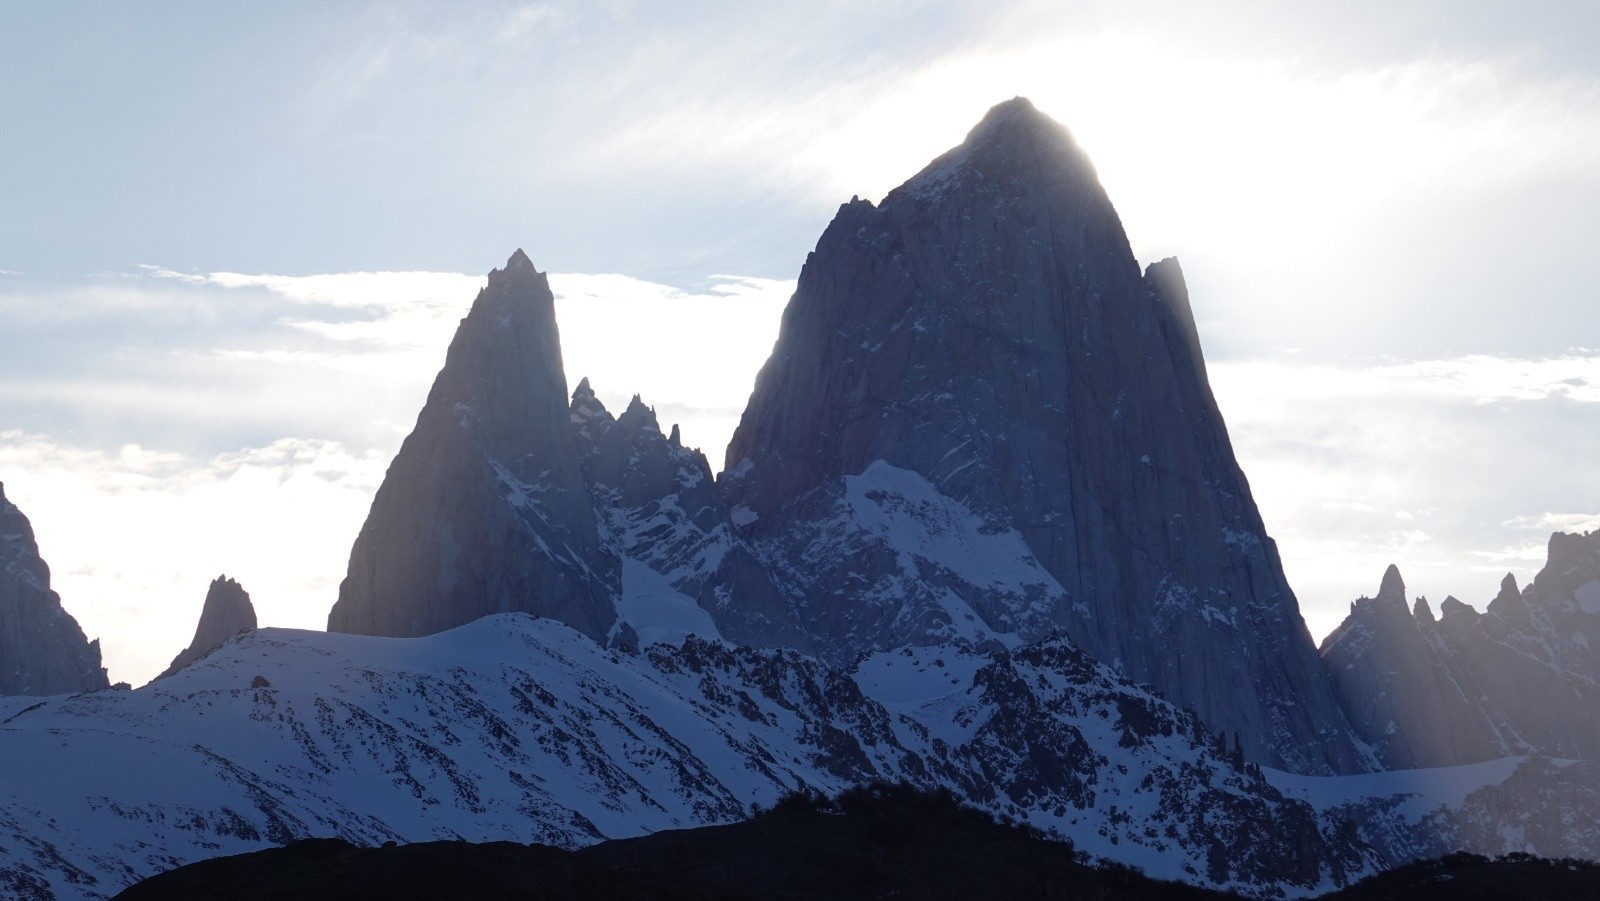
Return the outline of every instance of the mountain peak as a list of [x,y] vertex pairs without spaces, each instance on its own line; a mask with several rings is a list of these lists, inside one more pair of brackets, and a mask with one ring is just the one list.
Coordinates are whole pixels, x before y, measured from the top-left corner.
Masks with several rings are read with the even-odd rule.
[[1377,599],[1382,600],[1392,600],[1404,604],[1406,590],[1405,585],[1397,566],[1392,563],[1387,569],[1383,577]]
[[210,584],[193,639],[188,647],[181,651],[164,672],[157,679],[169,676],[191,663],[203,657],[234,636],[257,628],[257,617],[248,594],[237,581],[221,575]]
[[619,577],[616,560],[601,546],[572,431],[572,411],[549,280],[518,250],[501,270],[494,270],[457,329],[416,424],[393,460],[352,549],[348,571],[329,619],[329,631],[404,637],[432,634],[492,613],[522,612],[553,617],[592,637],[604,637],[616,617],[610,601]]
[[[1066,130],[1023,98],[991,108],[968,136],[874,206],[861,202],[842,207],[803,266],[773,349],[727,450],[724,485],[752,540],[798,554],[786,566],[805,573],[790,610],[826,656],[843,661],[863,650],[946,640],[954,634],[1015,635],[1023,641],[1063,629],[1091,653],[1197,711],[1211,728],[1241,734],[1249,758],[1300,771],[1347,770],[1360,764],[1238,464],[1207,382],[1180,266],[1167,260],[1144,274],[1094,169]],[[839,497],[891,497],[925,498],[982,536],[1010,534],[1018,571],[1040,572],[1036,591],[993,592],[987,579],[960,582],[973,615],[953,614],[927,592],[907,593],[836,558],[818,567],[799,531],[831,536]],[[1178,601],[1179,596],[1248,598],[1274,613],[1225,638],[1203,606]],[[1220,641],[1205,678],[1179,672],[1154,647],[1175,629],[1198,645]],[[1291,723],[1276,713],[1291,697],[1304,714]],[[873,603],[837,600],[872,585]],[[1239,690],[1206,694],[1200,686],[1221,683]],[[1203,497],[1179,484],[1209,485]]]
[[508,259],[503,268],[491,270],[488,277],[489,285],[494,288],[503,285],[507,287],[515,286],[519,287],[530,281],[545,283],[545,274],[538,271],[524,251],[519,247]]
[[991,107],[977,125],[969,131],[965,143],[972,144],[1008,136],[1024,130],[1048,127],[1064,131],[1059,124],[1038,110],[1028,98],[1019,95]]
[[1432,611],[1426,598],[1418,596],[1414,604],[1413,611],[1413,615],[1416,620],[1429,625],[1437,621]]
[[1081,184],[1098,196],[1093,204],[1109,209],[1092,164],[1064,126],[1036,108],[1028,99],[1020,96],[993,106],[966,136],[961,144],[942,154],[902,187],[923,200],[944,190],[946,183],[963,180],[964,175],[978,172],[983,180],[1019,180],[1021,188],[1036,189],[1050,183]]
[[654,410],[643,402],[640,395],[635,394],[624,412],[618,418],[618,423],[627,431],[631,432],[642,429],[659,432],[659,424]]

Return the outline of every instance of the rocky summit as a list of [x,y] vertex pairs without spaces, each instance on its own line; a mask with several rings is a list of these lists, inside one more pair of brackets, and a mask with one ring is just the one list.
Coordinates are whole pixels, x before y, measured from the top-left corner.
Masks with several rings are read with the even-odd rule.
[[17,506],[8,500],[0,484],[0,695],[50,695],[106,688],[108,684],[98,641],[88,641],[75,619],[63,608],[59,595],[50,588],[50,569],[41,557],[30,522]]
[[1114,209],[1086,156],[1063,128],[1020,98],[998,105],[954,148],[876,204],[857,198],[841,208],[802,270],[775,347],[728,449],[723,483],[744,537],[759,551],[819,654],[836,661],[879,648],[961,638],[1015,645],[1062,629],[1091,654],[1197,712],[1215,728],[1240,735],[1248,758],[1292,770],[1341,773],[1363,767],[1232,449],[1207,378],[1182,272],[1175,259],[1140,270]]
[[520,611],[554,618],[600,640],[613,626],[620,570],[616,557],[602,543],[579,458],[569,435],[568,397],[552,295],[545,277],[519,249],[502,269],[494,270],[456,333],[416,425],[392,463],[352,550],[348,572],[328,621],[330,631],[392,636],[417,636],[435,633],[489,614]]
[[1324,642],[1321,651],[1352,723],[1390,767],[1448,766],[1526,754],[1585,760],[1600,759],[1600,531],[1583,535],[1556,533],[1549,539],[1547,564],[1524,590],[1509,573],[1484,614],[1452,597],[1444,601],[1437,619],[1423,598],[1408,612],[1398,569],[1391,567],[1377,598],[1355,601],[1348,618]]
[[223,643],[239,634],[253,630],[257,627],[256,614],[249,595],[238,582],[223,575],[212,582],[206,596],[193,640],[157,678],[167,677],[213,651]]

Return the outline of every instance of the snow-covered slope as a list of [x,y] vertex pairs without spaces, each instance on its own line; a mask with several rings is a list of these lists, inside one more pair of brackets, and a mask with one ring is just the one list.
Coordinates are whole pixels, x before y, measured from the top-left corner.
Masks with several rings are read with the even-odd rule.
[[1600,859],[1600,772],[1592,762],[1535,757],[1510,757],[1463,765],[1392,771],[1341,777],[1311,777],[1268,771],[1268,779],[1288,796],[1305,800],[1320,810],[1325,830],[1343,829],[1392,865],[1464,851],[1492,856],[1519,852],[1554,858]]
[[732,820],[798,786],[833,792],[874,778],[947,786],[986,807],[1068,835],[1086,850],[1170,876],[1260,891],[1305,890],[1368,869],[1375,861],[1345,839],[1324,837],[1310,804],[1285,799],[1255,772],[1217,753],[1193,716],[1124,681],[1062,640],[989,656],[953,646],[889,652],[864,660],[853,676],[791,651],[755,651],[697,638],[629,653],[609,649],[553,620],[510,613],[426,638],[397,639],[265,629],[245,634],[166,679],[132,692],[107,691],[53,698],[10,713],[0,727],[0,757],[15,777],[0,784],[0,894],[22,897],[97,897],[172,865],[308,836],[340,836],[363,843],[451,838],[536,841],[571,847],[611,837]]

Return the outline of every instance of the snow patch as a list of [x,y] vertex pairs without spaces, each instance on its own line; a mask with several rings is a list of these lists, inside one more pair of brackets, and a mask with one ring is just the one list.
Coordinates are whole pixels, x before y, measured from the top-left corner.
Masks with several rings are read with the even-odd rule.
[[1593,615],[1600,615],[1600,580],[1591,580],[1578,588],[1575,593],[1575,597],[1581,609],[1586,613]]
[[622,593],[617,603],[618,620],[628,623],[638,636],[641,647],[657,643],[678,645],[689,635],[721,640],[720,635],[710,615],[692,599],[673,588],[669,580],[643,563],[630,557],[622,557]]
[[1024,593],[1027,586],[1044,586],[1057,595],[1064,590],[1037,561],[1019,533],[1012,529],[996,530],[961,503],[942,494],[920,474],[876,460],[859,475],[845,477],[845,500],[852,509],[855,525],[877,535],[893,550],[944,567],[974,586]]
[[865,696],[889,705],[917,704],[948,696],[966,689],[979,669],[989,662],[989,658],[953,646],[932,646],[879,652],[862,659],[850,674]]
[[1286,795],[1304,800],[1321,810],[1378,799],[1407,798],[1399,809],[1414,820],[1442,807],[1458,809],[1473,792],[1505,782],[1527,758],[1509,757],[1477,763],[1458,766],[1392,771],[1343,776],[1306,776],[1262,768],[1269,782]]

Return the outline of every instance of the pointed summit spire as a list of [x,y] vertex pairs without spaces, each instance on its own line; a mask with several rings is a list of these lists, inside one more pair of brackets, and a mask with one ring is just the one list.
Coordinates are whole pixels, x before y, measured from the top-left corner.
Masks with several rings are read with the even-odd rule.
[[660,432],[659,425],[654,409],[644,403],[640,395],[635,393],[624,413],[619,416],[617,421],[623,428],[631,432],[642,429]]
[[1090,205],[1098,216],[1116,217],[1100,186],[1093,165],[1064,126],[1038,110],[1028,99],[1020,96],[993,106],[958,145],[939,157],[889,197],[906,191],[924,201],[942,195],[977,174],[979,181],[1004,187],[999,196],[1005,197],[1017,191],[1037,191],[1048,185],[1068,191],[1064,199],[1074,207]]
[[1419,623],[1432,625],[1436,620],[1427,600],[1425,596],[1419,596],[1414,603],[1413,612],[1413,616]]
[[[619,564],[601,545],[572,430],[571,408],[549,280],[518,250],[501,270],[494,270],[458,328],[414,428],[391,465],[352,550],[348,572],[329,618],[329,631],[402,637],[432,634],[493,613],[524,612],[553,617],[595,638],[606,635],[616,615],[611,601],[620,584]],[[529,515],[533,497],[543,497],[538,515]]]
[[1405,584],[1396,565],[1392,564],[1386,570],[1377,596],[1377,600],[1396,602],[1404,606],[1406,591]]
[[176,656],[167,669],[156,678],[165,678],[206,655],[236,635],[257,629],[257,618],[249,595],[238,582],[222,575],[212,582],[206,596],[194,636],[190,644]]
[[524,251],[519,248],[508,259],[503,268],[490,270],[488,281],[490,288],[505,286],[501,289],[519,293],[530,292],[536,293],[542,290],[548,292],[548,284],[545,274],[538,271]]

